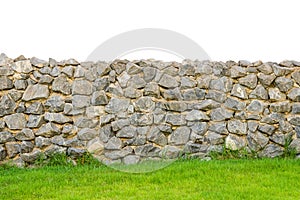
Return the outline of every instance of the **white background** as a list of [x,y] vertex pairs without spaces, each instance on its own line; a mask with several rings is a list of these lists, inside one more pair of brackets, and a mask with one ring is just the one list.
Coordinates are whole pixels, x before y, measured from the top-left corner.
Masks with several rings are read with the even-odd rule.
[[90,0],[76,1],[53,0],[49,1],[33,0],[12,0],[0,2],[0,52],[4,53],[13,58],[22,54],[28,57],[35,56],[44,59],[51,57],[60,60],[73,57],[80,61],[84,61],[95,48],[109,38],[123,32],[140,28],[162,28],[172,30],[183,34],[197,42],[209,55],[212,60],[245,60],[254,61],[258,60],[267,61],[280,61],[286,59],[300,60],[300,7],[296,0],[279,1],[275,0],[211,0],[201,1],[183,0],[179,1],[173,0],[124,0],[94,1]]

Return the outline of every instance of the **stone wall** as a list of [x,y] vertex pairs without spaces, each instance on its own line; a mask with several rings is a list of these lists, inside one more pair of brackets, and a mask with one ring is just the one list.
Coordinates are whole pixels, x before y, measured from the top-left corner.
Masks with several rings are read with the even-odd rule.
[[285,61],[278,64],[271,62],[266,63],[241,61],[215,62],[206,61],[162,62],[154,60],[124,61],[116,61],[110,64],[103,62],[84,62],[80,63],[73,59],[58,62],[53,59],[45,61],[36,58],[26,59],[23,55],[13,60],[1,53],[0,60],[0,161],[10,160],[20,165],[33,163],[40,154],[47,156],[55,152],[65,153],[74,159],[87,151],[92,153],[99,159],[106,163],[122,162],[126,164],[136,163],[144,159],[174,158],[186,154],[204,157],[211,151],[218,151],[224,147],[235,150],[244,149],[257,152],[259,156],[274,157],[282,154],[287,141],[291,140],[290,146],[294,148],[300,153],[300,63],[295,61]]

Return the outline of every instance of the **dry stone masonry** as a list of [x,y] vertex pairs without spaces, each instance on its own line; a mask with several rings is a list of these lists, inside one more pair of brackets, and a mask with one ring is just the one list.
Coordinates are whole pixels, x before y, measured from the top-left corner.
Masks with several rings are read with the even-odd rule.
[[111,63],[99,62],[78,62],[73,59],[58,62],[53,59],[46,61],[35,58],[28,59],[23,56],[12,59],[1,53],[0,58],[0,161],[11,161],[19,165],[32,164],[41,155],[48,156],[54,153],[63,153],[74,159],[88,151],[105,163],[119,163],[132,164],[147,159],[172,159],[186,154],[205,158],[211,151],[220,151],[223,147],[235,150],[244,149],[257,152],[260,157],[274,157],[282,155],[288,141],[292,142],[288,145],[300,153],[300,63],[295,61],[284,61],[278,64],[273,62],[264,63],[260,61],[252,63],[245,61],[233,62],[192,61],[186,60],[181,63],[152,60],[139,60],[135,61],[117,60]]

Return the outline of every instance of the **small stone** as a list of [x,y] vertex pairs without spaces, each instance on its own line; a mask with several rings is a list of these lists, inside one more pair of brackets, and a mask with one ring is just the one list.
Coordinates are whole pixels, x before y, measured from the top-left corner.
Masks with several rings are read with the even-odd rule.
[[62,69],[62,73],[66,74],[68,77],[72,78],[74,73],[74,67],[72,66],[66,66]]
[[263,73],[267,75],[272,73],[273,72],[273,68],[267,63],[263,63],[263,64],[257,67],[258,70]]
[[105,92],[103,91],[95,91],[92,95],[91,101],[92,105],[104,105],[108,104],[108,99]]
[[202,62],[198,63],[196,67],[195,68],[195,72],[193,73],[198,74],[203,74],[207,75],[212,74],[213,70],[213,68],[207,63],[200,63]]
[[284,133],[289,133],[293,131],[293,129],[292,125],[288,122],[284,120],[280,120],[279,123],[279,130],[283,132]]
[[85,80],[76,80],[73,82],[72,89],[72,95],[91,95],[93,90],[92,89],[92,85],[89,81]]
[[61,69],[58,67],[54,67],[50,73],[51,76],[54,77],[58,77],[61,73]]
[[31,64],[36,67],[41,68],[48,65],[48,62],[44,60],[39,59],[35,57],[32,57],[30,60]]
[[204,99],[206,92],[207,91],[197,88],[193,89],[189,89],[182,91],[183,100],[187,101],[200,100]]
[[260,83],[265,86],[270,86],[276,77],[274,74],[268,75],[262,74],[264,73],[260,73],[257,75]]
[[36,137],[35,136],[32,130],[28,128],[25,128],[23,129],[15,135],[15,138],[18,140],[24,141],[25,140],[32,140]]
[[[190,154],[191,153],[207,153],[208,147],[208,145],[201,144],[195,143],[189,141],[184,147],[183,152],[186,153]],[[174,150],[176,150],[175,148]],[[180,151],[179,152],[180,154]]]
[[227,124],[226,122],[213,122],[215,123],[211,123],[208,129],[209,131],[214,132],[219,134],[228,135]]
[[149,84],[148,82],[144,89],[144,95],[147,96],[152,96],[158,98],[160,97],[160,92],[158,84],[155,82],[150,82]]
[[72,95],[72,103],[73,107],[78,109],[88,107],[90,104],[90,98],[89,96],[81,95]]
[[123,163],[126,165],[130,165],[137,164],[140,160],[140,156],[134,155],[128,155],[123,158]]
[[49,96],[49,91],[48,86],[39,84],[34,84],[36,85],[29,85],[25,91],[22,98],[24,101],[28,101],[38,99],[48,98]]
[[293,125],[298,126],[300,126],[300,115],[291,115],[287,117],[288,122]]
[[225,93],[218,91],[213,90],[209,90],[205,97],[207,99],[211,99],[220,103],[223,103],[226,99],[227,98]]
[[163,91],[162,96],[163,96],[165,100],[182,100],[183,98],[181,93],[179,89],[180,88],[174,88],[176,89],[165,90]]
[[178,145],[183,145],[188,142],[190,136],[190,132],[191,132],[190,128],[183,126],[181,127],[179,127],[171,134],[169,143],[171,144]]
[[248,99],[248,97],[245,87],[244,87],[239,84],[235,84],[233,87],[232,92],[231,90],[231,95],[242,99]]
[[254,132],[257,130],[259,123],[256,121],[249,121],[251,120],[247,121],[247,124],[249,131]]
[[40,115],[44,113],[44,107],[42,103],[40,102],[35,102],[31,104],[26,108],[26,109],[25,113],[27,114],[31,114]]
[[13,136],[10,132],[6,131],[2,132],[0,132],[0,144],[5,144],[3,143],[14,141],[14,137]]
[[174,77],[167,74],[163,74],[163,75],[160,80],[158,84],[163,87],[168,88],[175,88],[179,86],[179,83]]
[[256,151],[257,151],[263,148],[267,145],[269,140],[268,137],[265,136],[261,133],[257,131],[257,132],[254,133],[250,132],[249,132],[247,136],[248,146],[249,146],[251,150]]
[[54,79],[53,83],[52,84],[52,90],[58,92],[60,92],[66,95],[70,95],[71,93],[71,84],[67,78],[66,76],[62,75]]
[[225,147],[231,150],[239,150],[245,147],[246,145],[246,141],[243,137],[239,137],[235,135],[234,135],[231,134],[227,136],[225,140]]
[[220,108],[213,109],[210,113],[210,119],[214,121],[223,121],[227,119],[229,119],[233,117],[233,111],[229,111],[226,109],[220,107]]
[[50,137],[54,137],[52,136],[60,134],[61,131],[60,130],[56,125],[51,122],[49,123],[48,123],[39,128],[38,130],[35,134],[35,135],[39,136]]
[[186,120],[189,121],[209,121],[210,118],[206,115],[207,114],[203,112],[198,110],[193,110],[189,112],[188,112],[186,116]]
[[86,110],[86,116],[89,118],[93,118],[101,116],[99,115],[103,115],[105,114],[104,107],[105,106],[89,106],[91,107],[87,107]]
[[156,143],[157,145],[164,146],[168,143],[168,139],[167,138],[158,127],[151,127],[147,134],[147,139],[148,141]]
[[31,72],[32,70],[33,72],[33,68],[30,62],[30,60],[21,60],[23,61],[14,62],[12,65],[12,69],[17,72],[19,73],[23,73],[26,74]]
[[21,149],[21,153],[28,153],[32,151],[34,147],[34,144],[32,142],[28,141],[22,141],[21,146],[20,144]]
[[253,100],[247,107],[247,111],[253,113],[262,113],[264,109],[264,103],[261,101],[257,100]]
[[259,153],[259,157],[267,157],[272,158],[280,156],[283,154],[283,148],[277,145],[273,144],[269,144]]
[[142,97],[138,99],[134,104],[136,111],[144,112],[148,112],[153,111],[155,107],[155,103],[152,99],[151,97]]
[[14,114],[7,116],[4,117],[4,120],[9,129],[14,130],[20,130],[24,128],[25,128],[26,124],[26,119],[24,114],[20,113],[15,113],[17,114]]
[[86,152],[86,150],[82,148],[79,148],[71,147],[67,149],[67,155],[74,159],[82,157]]
[[145,87],[147,83],[145,82],[143,78],[142,79],[139,75],[135,75],[133,76],[128,80],[127,87],[131,87],[137,89],[141,89]]
[[160,150],[160,148],[155,146],[152,145],[154,144],[144,144],[146,145],[138,146],[135,150],[136,155],[146,157],[154,157],[159,156]]
[[280,92],[281,91],[277,88],[269,88],[268,90],[269,98],[272,100],[277,101],[281,101],[286,100],[286,95],[284,93]]
[[64,109],[65,103],[64,99],[60,96],[52,95],[54,96],[49,97],[45,103],[46,104],[44,104],[47,109],[51,112],[62,112]]
[[273,134],[270,138],[270,140],[277,144],[284,146],[286,142],[287,138],[284,134]]
[[7,154],[6,150],[3,145],[0,145],[0,161],[4,160],[6,158]]
[[53,144],[49,146],[44,149],[44,153],[46,156],[50,156],[56,154],[64,154],[65,156],[67,149],[66,147],[62,147],[57,145],[53,145]]
[[254,89],[256,87],[257,83],[258,80],[256,75],[254,74],[250,74],[244,77],[239,79],[239,84],[240,84],[247,87],[251,89]]
[[240,135],[246,135],[247,133],[247,123],[245,122],[243,122],[239,120],[229,120],[228,123],[228,130],[231,134],[232,133]]
[[238,99],[233,97],[230,97],[226,99],[224,106],[228,108],[233,110],[237,110],[240,111],[245,109],[246,107],[246,103]]
[[294,88],[290,90],[287,96],[289,96],[287,97],[293,101],[298,102],[300,102],[300,88]]
[[188,107],[186,103],[185,102],[177,101],[171,101],[164,103],[163,106],[164,109],[169,111],[182,112],[186,110],[187,110]]
[[296,71],[292,73],[292,77],[296,83],[300,86],[300,71]]
[[291,106],[289,101],[284,101],[282,102],[271,103],[270,106],[270,111],[273,112],[277,112],[281,113],[290,112],[291,110]]
[[99,120],[97,119],[90,119],[86,117],[76,117],[74,120],[74,125],[78,127],[79,128],[94,128],[99,125]]
[[210,82],[213,78],[214,79],[216,78],[212,76],[203,75],[197,78],[197,87],[203,89],[208,89],[209,87]]
[[5,145],[5,146],[7,153],[8,158],[12,158],[16,156],[17,154],[21,152],[21,148],[20,144],[19,144],[16,142],[7,142]]
[[166,122],[171,124],[172,125],[178,126],[185,125],[186,123],[185,116],[180,114],[167,114],[166,117]]
[[136,99],[142,96],[143,94],[144,93],[140,90],[135,89],[135,88],[128,87],[124,89],[124,96],[128,98]]
[[3,95],[0,100],[0,116],[2,116],[14,113],[14,111],[16,104],[14,100],[9,96],[11,95]]
[[136,127],[129,125],[131,126],[126,126],[122,128],[122,129],[117,132],[116,136],[120,138],[131,138],[135,137],[137,133],[136,131]]
[[220,135],[220,134],[214,132],[208,131],[206,135],[205,136],[205,142],[206,140],[209,144],[214,145],[223,144],[224,142],[224,135]]
[[300,103],[293,103],[292,108],[292,113],[295,114],[300,114]]
[[282,67],[276,64],[273,64],[272,66],[274,73],[277,77],[282,76],[284,76],[289,74],[293,71],[292,70],[291,68]]
[[92,154],[95,155],[99,156],[103,153],[104,149],[104,145],[102,141],[98,138],[94,138],[96,139],[90,140],[87,144],[87,151]]
[[126,70],[129,75],[132,75],[137,74],[141,72],[142,72],[142,68],[135,64],[131,62],[128,62],[126,65]]
[[79,140],[87,141],[91,140],[95,138],[97,134],[96,130],[88,128],[84,128],[82,129],[78,132],[77,136]]
[[290,144],[289,147],[293,149],[295,149],[296,153],[299,154],[300,152],[300,139],[296,138],[298,139],[294,139]]
[[272,125],[266,124],[262,125],[259,125],[258,130],[262,132],[267,134],[268,135],[272,135],[274,132],[276,128]]
[[155,78],[157,71],[158,70],[152,67],[144,67],[146,68],[142,68],[144,75],[144,79],[146,82],[150,82],[151,81]]
[[34,161],[38,159],[42,154],[41,150],[37,149],[34,150],[34,151],[30,153],[26,153],[20,154],[21,159],[26,162],[29,163],[34,163]]
[[5,90],[13,88],[13,81],[6,76],[0,76],[0,84],[1,82],[0,86],[0,90]]
[[236,66],[232,66],[230,70],[230,74],[231,78],[235,78],[244,77],[247,73],[245,68],[244,67]]
[[112,139],[111,137],[105,145],[105,149],[110,150],[118,150],[122,148],[122,143],[121,139],[120,139],[116,137],[112,137]]
[[182,77],[181,80],[180,88],[183,89],[194,88],[196,86],[197,82],[193,79],[189,77]]
[[[18,90],[25,90],[27,88],[27,84],[28,85],[26,80],[16,80],[14,83],[14,87]],[[0,82],[2,82],[1,79]]]
[[232,79],[225,77],[223,77],[218,79],[212,80],[210,82],[209,88],[213,90],[216,90],[224,92],[228,92],[232,90]]
[[288,91],[293,87],[294,83],[292,79],[283,77],[277,77],[275,80],[275,84],[279,89],[282,92],[286,92]]
[[105,111],[109,113],[113,113],[126,112],[126,111],[128,108],[130,104],[130,100],[126,99],[112,98],[111,99],[105,108]]
[[69,122],[73,122],[73,120],[71,118],[67,117],[60,113],[52,113],[46,112],[44,116],[44,119],[48,122],[54,122],[60,124],[68,123]]

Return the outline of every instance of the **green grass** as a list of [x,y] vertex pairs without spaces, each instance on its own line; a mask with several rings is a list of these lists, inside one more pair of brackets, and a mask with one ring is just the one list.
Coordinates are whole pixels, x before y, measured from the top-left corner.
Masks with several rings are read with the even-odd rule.
[[136,174],[117,171],[104,165],[82,165],[74,167],[70,166],[47,166],[39,168],[26,168],[22,169],[9,167],[0,167],[0,199],[93,199],[205,199],[282,199],[286,200],[291,199],[299,199],[300,195],[300,160],[284,159],[268,159],[246,160],[214,160],[206,162],[201,162],[197,160],[193,160],[177,161],[167,167],[157,171],[149,173]]

